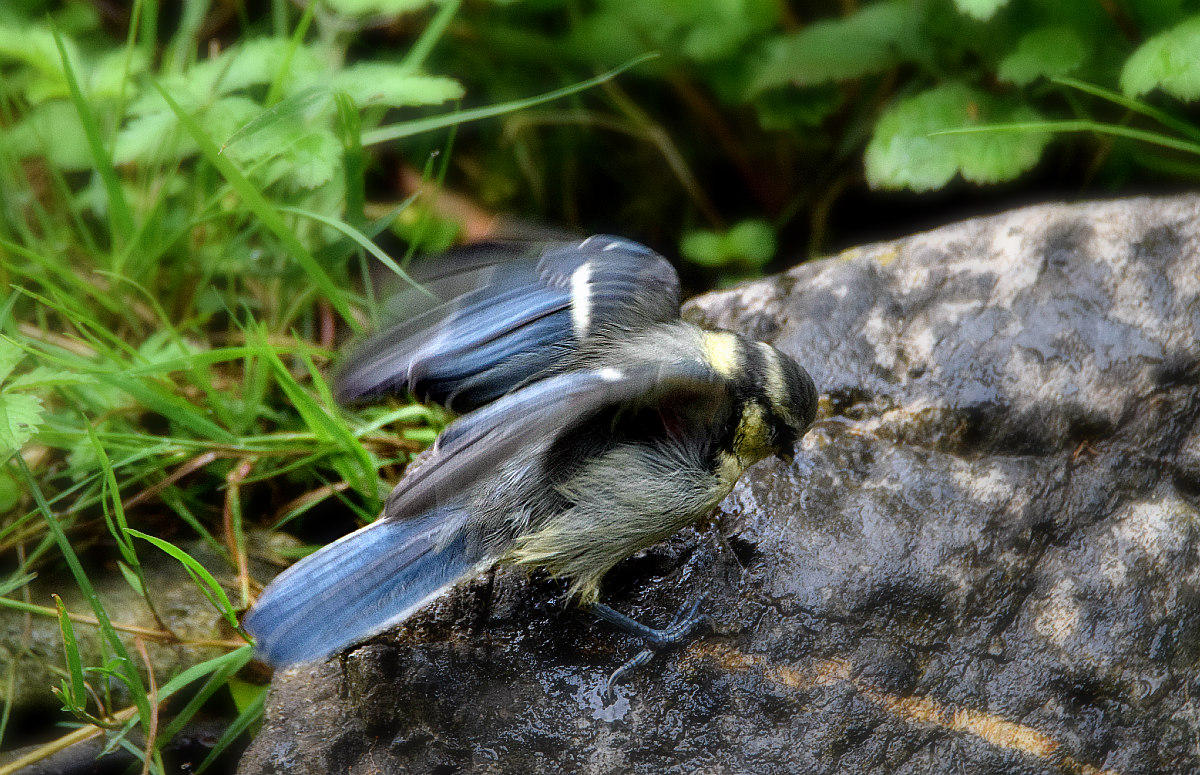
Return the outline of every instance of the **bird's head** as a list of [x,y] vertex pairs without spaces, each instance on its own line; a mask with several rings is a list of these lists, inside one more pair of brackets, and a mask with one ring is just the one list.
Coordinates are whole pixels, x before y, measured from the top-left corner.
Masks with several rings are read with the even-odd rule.
[[711,365],[728,379],[733,386],[737,411],[730,450],[744,467],[774,454],[790,462],[796,444],[814,420],[817,406],[817,393],[813,380],[794,359],[770,345],[726,332],[709,332],[705,338],[705,354]]

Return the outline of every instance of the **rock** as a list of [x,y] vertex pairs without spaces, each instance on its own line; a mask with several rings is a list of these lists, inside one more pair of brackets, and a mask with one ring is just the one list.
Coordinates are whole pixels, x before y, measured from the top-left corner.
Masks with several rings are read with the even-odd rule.
[[277,674],[262,730],[241,763],[241,773],[504,772],[1007,773],[1182,773],[1200,767],[1200,196],[1030,208],[856,250],[692,302],[688,315],[774,342],[806,365],[823,392],[823,411],[792,466],[766,461],[751,471],[721,508],[727,546],[715,532],[686,532],[616,568],[607,581],[608,602],[648,621],[666,621],[683,601],[705,592],[711,631],[638,672],[605,704],[597,687],[637,646],[553,600],[562,587],[507,571],[465,585],[415,622],[327,662]]

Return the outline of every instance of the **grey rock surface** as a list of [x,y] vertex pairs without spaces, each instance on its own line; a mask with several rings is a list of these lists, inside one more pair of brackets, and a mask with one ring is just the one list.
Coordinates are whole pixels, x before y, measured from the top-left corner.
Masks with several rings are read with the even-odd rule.
[[1200,768],[1200,196],[1029,208],[862,248],[692,302],[691,316],[773,342],[805,364],[823,392],[823,410],[793,466],[767,461],[752,470],[720,509],[722,531],[688,531],[617,568],[606,581],[609,602],[646,620],[666,621],[685,600],[706,592],[709,632],[638,673],[606,704],[598,686],[637,646],[555,601],[561,586],[507,571],[465,585],[415,622],[331,660],[277,674],[264,726],[240,765],[243,773],[505,772],[920,773],[1187,773]]

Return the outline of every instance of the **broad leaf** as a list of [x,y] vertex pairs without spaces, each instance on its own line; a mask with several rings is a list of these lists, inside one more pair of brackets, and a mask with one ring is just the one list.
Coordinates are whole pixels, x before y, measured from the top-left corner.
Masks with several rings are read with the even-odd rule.
[[1127,60],[1122,72],[1120,82],[1122,90],[1129,96],[1137,97],[1158,88],[1178,98],[1189,101],[1200,98],[1200,16],[1193,16],[1172,28],[1147,40]]
[[446,77],[422,75],[406,72],[398,65],[379,62],[363,62],[348,67],[337,74],[332,80],[333,91],[345,91],[358,106],[383,105],[395,107],[434,105],[464,96],[464,89],[457,81]]
[[7,458],[9,454],[19,449],[32,438],[42,420],[43,407],[39,398],[30,394],[10,392],[2,392],[0,396],[0,459]]
[[889,69],[896,63],[898,50],[915,35],[918,16],[911,4],[902,0],[890,0],[869,5],[845,18],[815,22],[797,33],[777,39],[767,46],[766,59],[754,81],[754,90],[759,91],[787,84],[808,86],[857,77]]
[[871,185],[883,188],[908,188],[918,192],[944,187],[957,173],[970,182],[991,183],[1012,179],[1035,165],[1050,137],[1048,133],[1034,130],[1007,132],[937,135],[939,131],[992,123],[1036,121],[1040,117],[1029,108],[1000,101],[990,95],[958,83],[949,83],[902,100],[890,107],[879,120],[866,151],[866,174]]
[[1000,80],[1024,86],[1042,77],[1060,77],[1070,74],[1082,65],[1090,53],[1088,47],[1073,28],[1066,26],[1042,27],[1029,32],[1020,39],[1015,50],[1000,62],[997,73]]

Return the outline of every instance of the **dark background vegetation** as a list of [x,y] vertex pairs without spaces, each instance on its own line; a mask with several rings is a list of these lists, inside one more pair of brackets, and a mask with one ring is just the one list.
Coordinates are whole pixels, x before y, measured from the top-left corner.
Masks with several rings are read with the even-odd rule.
[[[838,250],[1027,202],[1189,189],[1200,172],[1200,131],[1192,122],[1200,85],[1200,8],[1183,0],[891,0],[818,3],[742,0],[427,2],[420,0],[9,1],[0,6],[0,354],[0,612],[4,615],[0,762],[41,760],[86,735],[149,772],[231,767],[263,707],[267,675],[252,662],[236,621],[275,568],[370,519],[411,455],[432,440],[446,419],[438,412],[402,402],[350,411],[335,407],[324,378],[344,338],[378,323],[377,285],[415,255],[473,239],[609,232],[641,240],[675,260],[689,287],[697,292]],[[213,616],[212,633],[197,636],[162,611],[181,594]],[[146,643],[175,647],[186,663],[156,674]],[[31,690],[21,682],[32,664],[51,677]],[[114,584],[142,602],[116,608]],[[179,590],[158,581],[164,568],[181,578]]]

